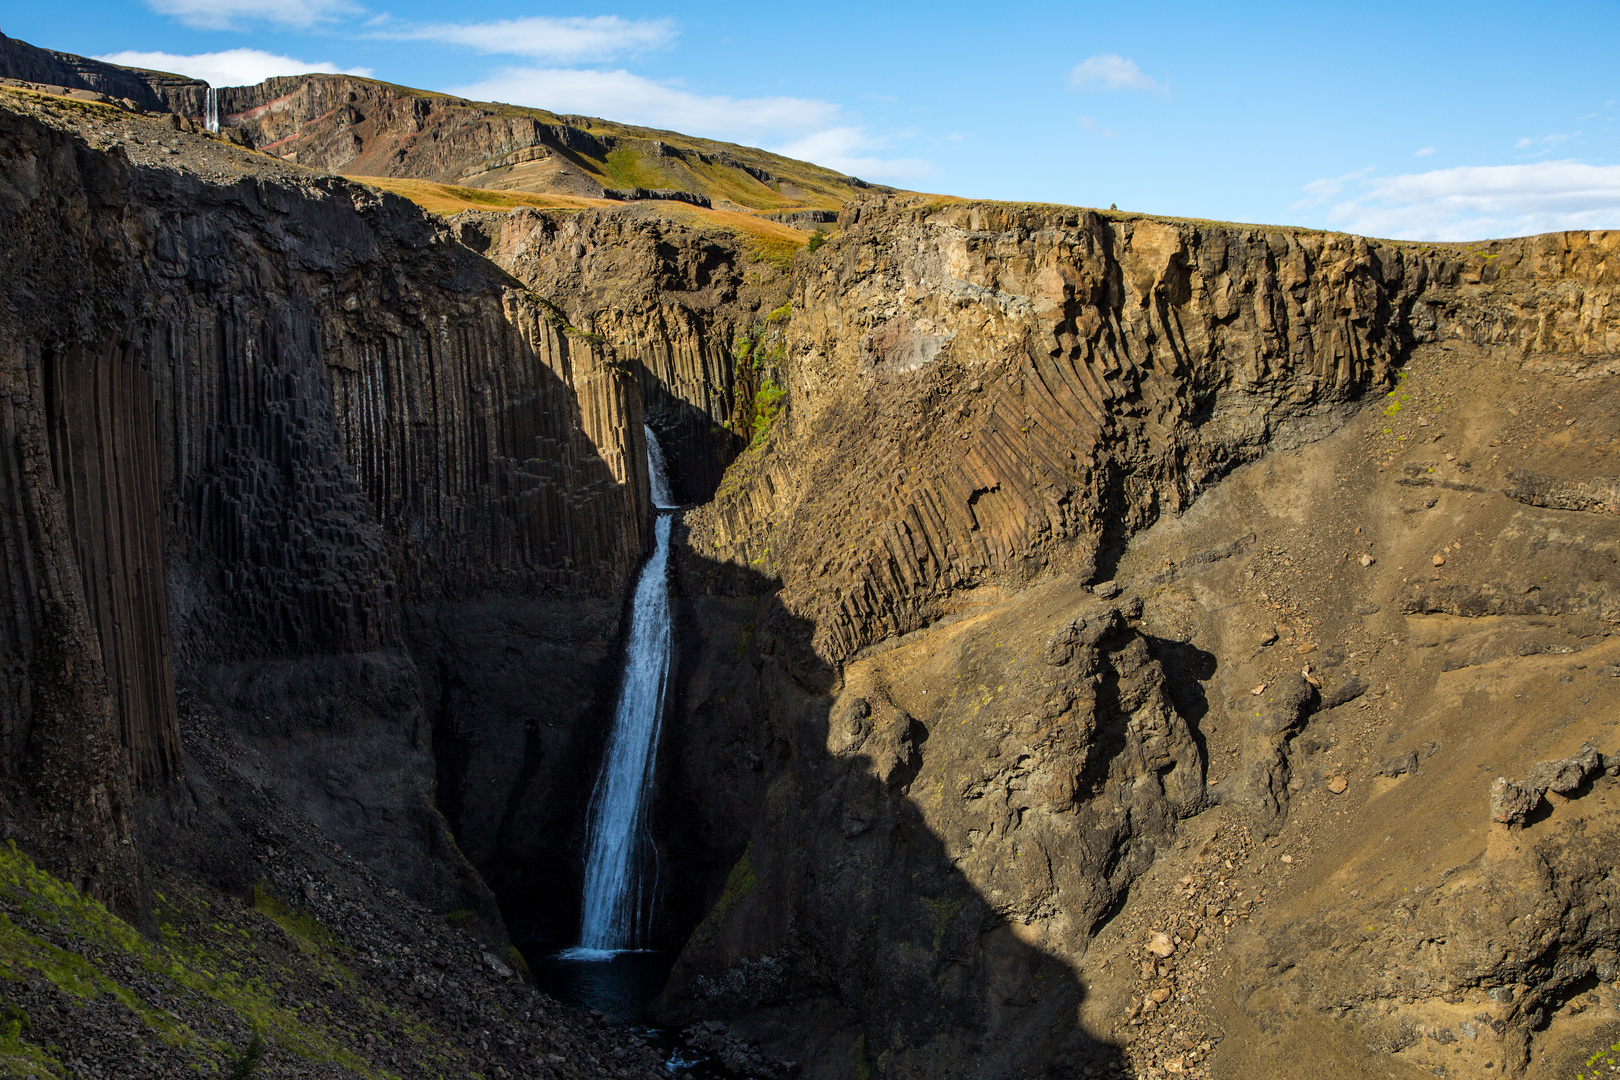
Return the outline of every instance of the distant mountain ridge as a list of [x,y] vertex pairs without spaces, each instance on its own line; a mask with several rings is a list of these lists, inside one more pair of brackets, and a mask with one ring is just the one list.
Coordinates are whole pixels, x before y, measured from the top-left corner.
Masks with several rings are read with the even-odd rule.
[[[244,143],[285,160],[353,176],[421,180],[476,188],[593,198],[670,198],[727,209],[802,216],[803,211],[835,211],[855,195],[894,190],[765,150],[596,118],[496,103],[482,103],[348,75],[314,74],[271,78],[253,86],[217,88],[221,126]],[[128,100],[142,108],[201,119],[209,84],[185,76],[127,68],[37,47],[0,35],[0,77],[49,84]]]

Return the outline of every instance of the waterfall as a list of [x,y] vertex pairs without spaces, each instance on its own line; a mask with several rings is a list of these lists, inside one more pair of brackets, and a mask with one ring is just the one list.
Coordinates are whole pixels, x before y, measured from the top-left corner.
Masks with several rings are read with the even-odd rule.
[[219,130],[219,124],[217,90],[210,85],[206,90],[205,99],[205,125],[208,132],[217,134]]
[[676,504],[673,498],[667,474],[667,464],[658,439],[650,427],[644,425],[644,429],[648,452],[651,498],[655,507],[662,509],[674,508]]
[[[614,722],[589,809],[588,848],[580,945],[564,955],[579,959],[606,958],[615,952],[645,947],[652,898],[651,875],[647,873],[651,845],[647,825],[647,802],[652,786],[671,651],[671,618],[667,580],[667,564],[672,515],[660,513],[655,522],[655,551],[641,572],[634,595],[624,671]],[[662,450],[649,428],[647,438],[652,497],[656,506],[669,507],[671,501]]]

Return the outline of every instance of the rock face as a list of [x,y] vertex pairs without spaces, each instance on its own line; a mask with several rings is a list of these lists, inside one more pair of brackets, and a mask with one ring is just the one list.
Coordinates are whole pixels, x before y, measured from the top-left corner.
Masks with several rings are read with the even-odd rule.
[[[1164,673],[1125,614],[1070,583],[974,612],[845,666],[839,692],[823,697],[770,673],[768,656],[786,646],[768,624],[734,684],[704,664],[704,697],[685,702],[709,739],[721,736],[723,717],[741,734],[764,705],[780,748],[762,747],[768,786],[718,900],[690,937],[666,993],[673,1016],[688,1010],[732,1016],[777,1040],[779,1054],[806,1063],[807,1075],[841,1075],[879,1060],[888,1075],[1022,1075],[1063,1054],[1106,1063],[1114,1054],[1073,1023],[1083,993],[1075,971],[1053,958],[1082,956],[1094,927],[1111,914],[1183,817],[1202,807],[1203,764],[1191,730],[1166,695]],[[679,768],[697,771],[702,750],[683,745]]]
[[[229,714],[239,734],[279,762],[284,791],[389,877],[433,905],[463,906],[458,871],[422,862],[438,845],[419,838],[444,829],[432,804],[433,735],[408,647],[457,624],[459,607],[498,593],[509,604],[591,601],[613,609],[644,548],[648,509],[638,386],[608,355],[405,203],[336,181],[249,163],[214,141],[195,139],[192,162],[224,183],[162,167],[169,127],[108,110],[90,115],[96,137],[123,142],[124,153],[94,154],[72,129],[80,115],[23,97],[4,112],[5,245],[29,290],[8,293],[3,344],[9,423],[7,504],[16,566],[57,567],[54,579],[19,579],[11,601],[13,689],[7,719],[22,787],[30,747],[44,746],[53,716],[95,743],[76,751],[92,762],[121,746],[127,767],[78,771],[99,794],[73,801],[110,821],[99,833],[117,841],[127,791],[166,792],[180,774],[171,671]],[[65,717],[53,694],[95,703]],[[307,695],[312,682],[328,691],[329,713]]]
[[[125,99],[142,108],[152,111],[171,111],[175,106],[202,101],[207,88],[205,83],[176,75],[125,68],[70,54],[37,48],[27,43],[0,35],[0,78],[51,85],[68,90],[82,90],[114,99]],[[201,115],[200,109],[190,111],[195,115]]]
[[618,357],[634,370],[641,388],[646,420],[656,430],[671,465],[674,494],[683,504],[707,501],[718,487],[722,473],[745,443],[739,433],[759,381],[759,371],[738,364],[733,349],[789,298],[786,267],[752,249],[750,237],[646,214],[586,210],[564,216],[522,209],[507,214],[461,215],[461,230],[476,229],[489,257],[537,293],[561,305],[571,320],[608,340]]
[[[1620,438],[1614,233],[1576,233],[1475,245],[1426,245],[1032,207],[884,198],[849,207],[839,236],[793,259],[719,213],[665,200],[436,220],[399,199],[200,136],[184,124],[74,98],[0,89],[0,437],[0,532],[10,570],[0,606],[0,818],[8,836],[74,883],[141,915],[153,870],[243,895],[263,872],[331,918],[348,918],[307,877],[336,843],[430,913],[470,911],[487,946],[505,944],[491,885],[522,938],[561,942],[573,931],[586,802],[613,700],[624,592],[647,545],[644,422],[666,442],[686,510],[672,554],[678,646],[654,818],[668,887],[660,936],[681,952],[660,1008],[747,1062],[746,1035],[811,1078],[1060,1075],[1565,1075],[1610,1030],[1620,930],[1613,884],[1620,610],[1613,454]],[[563,163],[599,185],[694,191],[679,172],[717,164],[671,142],[658,178],[597,175],[630,135],[325,76],[227,93],[239,130],[302,160],[440,178],[475,165],[514,185]],[[115,77],[6,45],[26,77]],[[505,1047],[502,1069],[541,1066]]]
[[1606,369],[1616,331],[1606,306],[1615,284],[1608,260],[1612,237],[1597,234],[1503,242],[1477,254],[1338,236],[1106,218],[1094,212],[969,205],[928,206],[901,200],[852,207],[843,236],[806,261],[796,282],[788,374],[792,430],[715,504],[696,535],[705,552],[747,565],[761,558],[783,579],[787,604],[816,623],[820,653],[834,659],[937,618],[953,589],[1028,580],[1046,568],[1105,575],[1122,539],[1165,511],[1178,512],[1210,482],[1270,446],[1293,443],[1330,430],[1359,396],[1388,381],[1410,344],[1455,335],[1589,374]]
[[[1462,350],[1526,379],[1604,380],[1615,362],[1611,234],[1581,232],[1471,248],[1374,242],[1350,237],[1111,218],[1087,212],[891,200],[846,211],[844,233],[798,265],[785,370],[791,406],[768,440],[735,464],[712,505],[689,513],[692,555],[684,582],[703,659],[680,703],[689,733],[674,770],[714,776],[713,748],[744,778],[686,810],[731,870],[712,870],[707,894],[716,899],[683,953],[663,1007],[674,1015],[715,1007],[806,1060],[811,1075],[1006,1075],[1065,1062],[1115,1064],[1107,1044],[1152,1032],[1136,1065],[1211,1055],[1214,1039],[1181,1045],[1176,1030],[1240,1022],[1180,1005],[1207,977],[1201,952],[1185,966],[1179,941],[1242,954],[1252,902],[1231,871],[1263,862],[1256,838],[1287,842],[1301,791],[1330,800],[1362,790],[1350,770],[1305,767],[1319,714],[1389,695],[1343,665],[1347,644],[1329,649],[1288,606],[1241,639],[1217,615],[1302,518],[1200,517],[1194,498],[1255,461],[1306,456],[1377,394],[1401,485],[1473,497],[1489,491],[1419,448],[1438,440],[1449,397],[1404,415],[1413,358]],[[1402,598],[1359,601],[1369,612],[1542,613],[1611,622],[1605,540],[1527,593],[1506,585],[1514,550],[1531,560],[1561,533],[1509,531],[1501,560],[1467,575],[1426,553]],[[995,973],[1056,954],[1070,958],[1069,1007],[1044,1011],[996,987],[1035,984],[1034,966],[1003,984]],[[1538,480],[1497,489],[1518,503],[1585,510],[1607,504],[1552,494],[1586,483],[1579,469],[1529,466]],[[1289,934],[1327,934],[1332,896],[1301,883]],[[1576,904],[1612,903],[1589,882],[1575,846],[1552,857]],[[1245,961],[1242,1001],[1277,992],[1278,950]],[[1382,519],[1381,494],[1342,491],[1310,521],[1362,512]],[[754,667],[751,696],[715,676],[730,639]],[[1135,556],[1142,531],[1162,517],[1197,536]],[[969,913],[961,939],[926,927],[935,899]],[[1608,929],[1570,936],[1566,947],[1596,964],[1610,946]],[[1444,993],[1455,996],[1504,978],[1482,966],[1457,973]],[[1351,525],[1343,538],[1348,559],[1357,571],[1382,574],[1382,557],[1351,560],[1369,542]],[[1537,968],[1537,1000],[1557,1000],[1574,977]],[[1228,1058],[1243,1076],[1284,1067],[1279,1053]],[[1271,494],[1275,514],[1305,514],[1289,488]],[[1249,578],[1200,592],[1197,582],[1250,566]],[[745,622],[737,592],[772,595]],[[1353,618],[1343,597],[1325,591],[1319,609]],[[1331,964],[1324,952],[1291,995]],[[1344,481],[1350,461],[1320,469]]]

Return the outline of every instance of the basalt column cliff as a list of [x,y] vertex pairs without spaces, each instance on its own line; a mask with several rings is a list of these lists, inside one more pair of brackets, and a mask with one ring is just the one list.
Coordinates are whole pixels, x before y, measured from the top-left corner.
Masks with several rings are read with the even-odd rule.
[[[432,724],[406,646],[491,593],[510,604],[600,601],[612,613],[648,539],[640,400],[633,380],[587,337],[573,334],[557,313],[397,200],[345,184],[237,161],[204,139],[191,151],[217,169],[209,178],[141,162],[160,148],[158,128],[123,131],[123,148],[98,151],[41,115],[6,113],[8,273],[28,286],[8,291],[5,333],[12,663],[7,718],[17,799],[68,802],[102,822],[61,834],[74,872],[108,880],[108,895],[135,887],[132,859],[89,854],[128,838],[132,794],[164,792],[180,774],[175,677],[239,720],[237,731],[264,748],[293,796],[399,883],[428,898],[482,885],[424,866],[444,829],[433,806]],[[53,722],[81,729],[88,749],[44,735]],[[95,770],[47,764],[55,752],[104,763]]]

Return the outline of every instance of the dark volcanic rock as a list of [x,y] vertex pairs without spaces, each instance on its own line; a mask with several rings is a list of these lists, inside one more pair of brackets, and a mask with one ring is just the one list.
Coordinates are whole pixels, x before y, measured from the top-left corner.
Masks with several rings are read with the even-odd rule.
[[[61,569],[13,582],[11,656],[33,678],[15,682],[7,720],[18,746],[56,746],[83,763],[123,748],[128,768],[77,768],[73,782],[105,793],[91,798],[46,778],[78,815],[101,815],[105,824],[72,829],[80,844],[123,836],[129,787],[159,793],[181,775],[170,672],[205,691],[278,766],[285,790],[404,888],[435,906],[467,906],[456,863],[399,834],[401,817],[419,822],[406,835],[441,832],[433,805],[432,726],[407,649],[406,610],[420,626],[484,596],[575,597],[613,612],[643,549],[648,507],[638,388],[612,358],[402,200],[241,156],[218,143],[100,107],[22,98],[0,114],[3,243],[23,289],[9,292],[0,325],[10,467],[5,492],[17,566]],[[62,711],[51,694],[88,695],[58,741],[40,742]],[[127,148],[94,154],[78,132]],[[111,878],[127,857],[89,858]],[[190,171],[175,171],[165,148],[185,149]]]

